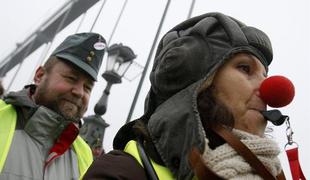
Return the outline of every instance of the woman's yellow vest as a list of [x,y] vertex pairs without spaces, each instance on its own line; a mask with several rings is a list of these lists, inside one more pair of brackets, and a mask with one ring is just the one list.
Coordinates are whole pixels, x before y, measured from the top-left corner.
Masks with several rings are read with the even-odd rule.
[[[151,159],[151,164],[152,164],[157,175],[160,180],[172,180],[176,178],[173,178],[173,175],[169,169],[156,163],[152,160]],[[126,145],[124,151],[132,155],[139,163],[143,168],[143,166],[142,161],[139,154],[137,147],[137,142],[133,140],[130,140]]]
[[[2,100],[0,100],[0,155],[0,173],[1,173],[11,145],[15,129],[17,117],[17,114],[15,109],[12,105],[8,104],[7,104]],[[92,152],[91,151],[87,143],[86,143],[79,135],[73,143],[73,146],[75,151],[77,155],[79,171],[80,175],[81,180],[83,176],[88,168],[91,164],[93,160]]]

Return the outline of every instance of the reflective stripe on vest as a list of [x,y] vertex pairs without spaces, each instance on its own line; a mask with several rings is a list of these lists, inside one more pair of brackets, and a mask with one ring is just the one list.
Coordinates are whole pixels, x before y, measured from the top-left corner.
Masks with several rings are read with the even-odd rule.
[[[0,148],[0,174],[1,172],[8,154],[13,137],[15,129],[17,116],[16,111],[12,105],[8,104],[7,104],[2,100],[0,100],[0,147],[4,147],[5,148]],[[76,153],[78,161],[79,172],[80,174],[80,178],[81,180],[83,176],[88,168],[91,164],[93,160],[93,158],[92,153],[90,148],[84,140],[83,140],[79,135],[73,143],[73,147]]]
[[8,154],[13,137],[16,124],[16,120],[17,116],[16,112],[13,106],[11,105],[7,105],[4,101],[0,100],[0,148],[0,173],[1,173],[4,166],[5,161]]
[[81,180],[82,178],[93,161],[93,157],[92,152],[88,144],[79,136],[78,135],[76,139],[73,143],[73,146],[78,158],[78,162],[80,177]]
[[[152,164],[157,175],[160,180],[172,180],[176,178],[173,178],[173,175],[169,169],[156,163],[152,160],[151,159],[151,164]],[[132,140],[127,143],[125,148],[124,151],[132,155],[139,163],[143,168],[143,165],[137,148],[137,144],[136,141]]]

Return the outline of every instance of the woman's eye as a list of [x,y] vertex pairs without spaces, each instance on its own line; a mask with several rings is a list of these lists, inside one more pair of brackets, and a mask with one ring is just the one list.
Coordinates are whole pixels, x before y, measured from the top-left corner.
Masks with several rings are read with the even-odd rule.
[[237,68],[244,72],[248,74],[250,73],[251,69],[250,65],[246,64],[241,64],[237,66]]

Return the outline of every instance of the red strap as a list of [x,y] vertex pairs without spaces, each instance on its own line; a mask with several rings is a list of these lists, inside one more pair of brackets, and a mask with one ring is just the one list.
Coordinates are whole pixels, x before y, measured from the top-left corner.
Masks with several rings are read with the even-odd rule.
[[299,162],[298,153],[298,147],[294,148],[286,150],[286,151],[288,158],[290,166],[292,176],[293,180],[306,180],[306,179],[303,173]]
[[62,155],[71,145],[78,135],[79,134],[79,130],[74,123],[70,123],[64,130],[56,141],[53,147],[50,149],[48,158],[47,159],[45,165],[45,167],[54,159]]

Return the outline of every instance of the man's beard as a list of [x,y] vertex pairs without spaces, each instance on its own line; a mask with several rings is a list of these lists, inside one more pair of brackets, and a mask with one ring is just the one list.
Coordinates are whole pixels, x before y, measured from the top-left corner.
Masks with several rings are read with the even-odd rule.
[[48,93],[46,84],[43,84],[40,89],[38,87],[36,90],[36,95],[35,100],[38,105],[42,105],[54,111],[65,118],[65,120],[66,120],[78,123],[83,116],[86,111],[87,107],[84,106],[81,99],[73,97],[68,97],[71,95],[64,95],[66,94],[59,95],[55,98],[52,98],[52,100],[47,100],[46,97]]
[[[59,100],[59,98],[57,102],[56,100],[51,107],[52,111],[53,110],[65,118],[66,120],[75,122],[79,122],[81,118],[82,118],[85,111],[81,110],[84,109],[86,109],[81,106],[81,102],[77,101],[76,101],[75,105],[71,105],[73,104],[67,102],[63,103],[60,103],[67,100]],[[73,112],[74,111],[76,112]]]

